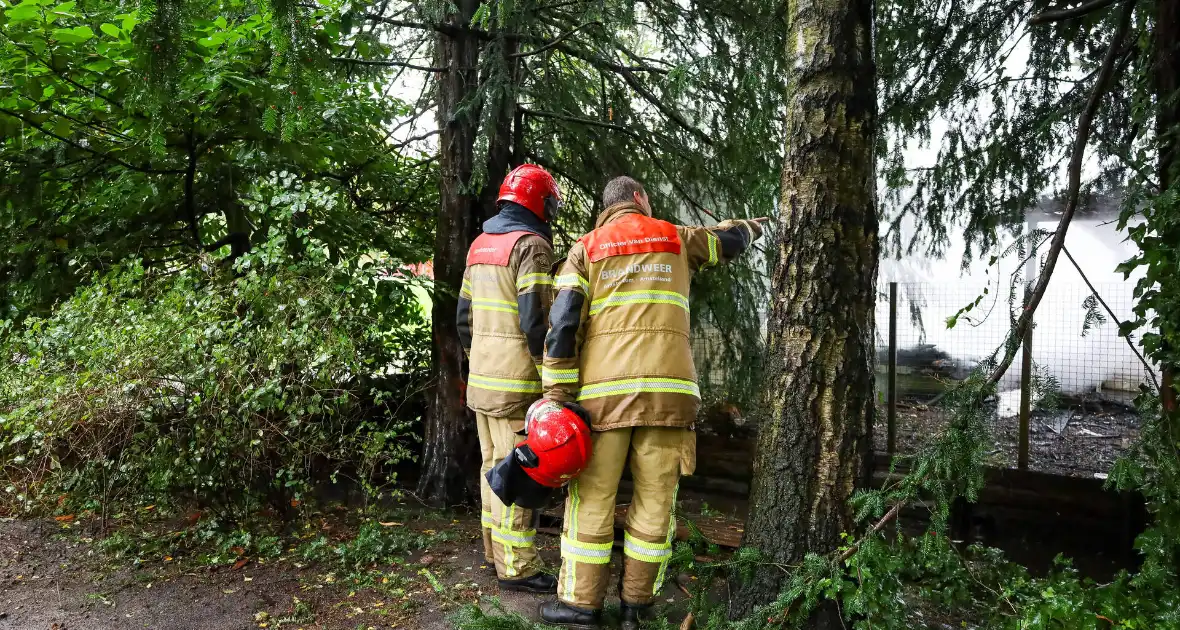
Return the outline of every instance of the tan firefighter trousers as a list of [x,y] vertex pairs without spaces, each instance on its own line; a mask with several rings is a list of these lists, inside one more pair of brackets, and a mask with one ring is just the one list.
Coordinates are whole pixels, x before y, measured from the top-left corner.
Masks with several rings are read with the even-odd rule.
[[650,603],[663,585],[676,529],[674,509],[677,488],[681,474],[691,474],[695,466],[695,434],[690,429],[659,427],[630,427],[593,433],[593,452],[587,468],[570,485],[566,504],[561,547],[562,563],[558,586],[558,598],[565,603],[582,609],[602,609],[609,581],[616,496],[624,465],[629,453],[634,492],[627,514],[624,536],[624,560],[620,596],[626,603],[640,605]]
[[540,568],[534,543],[536,533],[533,521],[533,511],[514,506],[505,506],[492,491],[486,479],[485,473],[510,454],[512,449],[525,438],[516,434],[517,430],[523,430],[524,417],[500,418],[477,413],[477,428],[482,457],[480,477],[482,501],[482,518],[485,558],[489,563],[494,563],[499,579],[518,579],[530,577],[538,572]]

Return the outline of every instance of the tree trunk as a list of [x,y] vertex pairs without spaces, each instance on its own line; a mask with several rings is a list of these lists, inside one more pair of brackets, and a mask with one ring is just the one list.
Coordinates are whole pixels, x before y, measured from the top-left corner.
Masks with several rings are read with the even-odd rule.
[[[1178,2],[1161,0],[1155,3],[1155,66],[1153,72],[1156,93],[1159,104],[1155,130],[1160,143],[1158,168],[1161,191],[1166,191],[1174,184],[1180,154],[1180,66],[1180,12]],[[1165,362],[1162,367],[1161,397],[1164,409],[1170,413],[1176,412],[1176,397],[1173,366]]]
[[[854,525],[849,499],[855,487],[868,484],[874,395],[873,386],[875,288],[879,251],[875,191],[874,148],[876,128],[875,69],[872,50],[873,0],[795,0],[787,4],[789,55],[794,58],[786,116],[787,139],[778,212],[778,261],[772,281],[773,301],[769,324],[767,375],[767,418],[761,423],[744,545],[759,549],[771,562],[797,566],[807,553],[829,554]],[[775,599],[786,581],[786,572],[770,569],[757,572],[751,581],[733,585],[730,614],[738,618]],[[833,604],[821,607],[810,619],[810,628],[841,628],[838,610]]]
[[[1158,175],[1161,192],[1167,191],[1176,184],[1177,170],[1180,166],[1180,64],[1180,6],[1173,0],[1159,0],[1155,5],[1153,80],[1159,108],[1156,121],[1156,136],[1159,143],[1158,158]],[[1167,322],[1176,320],[1165,313],[1160,313],[1162,323],[1160,332],[1164,339],[1164,350],[1161,365],[1162,379],[1160,393],[1165,422],[1171,424],[1171,435],[1180,432],[1180,419],[1177,414],[1174,366],[1169,360],[1173,348],[1169,348]],[[1175,242],[1180,235],[1175,229],[1161,225],[1156,228],[1163,243]],[[1180,576],[1180,544],[1172,546],[1172,571],[1175,576]]]
[[478,199],[469,188],[473,169],[473,151],[479,114],[463,110],[467,100],[478,88],[479,41],[466,29],[479,3],[475,0],[459,0],[448,22],[460,27],[451,34],[439,34],[437,46],[437,66],[449,69],[439,79],[440,171],[440,205],[433,262],[434,268],[432,374],[435,385],[429,404],[425,425],[421,475],[417,489],[420,499],[435,506],[457,505],[477,495],[479,458],[475,425],[465,403],[464,356],[456,325],[457,298],[465,267],[467,249],[476,234]]
[[501,57],[498,61],[503,65],[507,83],[491,102],[492,112],[491,119],[495,121],[494,127],[488,130],[489,144],[486,166],[487,182],[480,195],[480,206],[485,216],[490,216],[496,213],[496,200],[502,180],[512,166],[515,134],[513,126],[514,118],[517,108],[516,88],[519,84],[520,60],[511,56],[519,50],[519,40],[511,39],[498,42]]

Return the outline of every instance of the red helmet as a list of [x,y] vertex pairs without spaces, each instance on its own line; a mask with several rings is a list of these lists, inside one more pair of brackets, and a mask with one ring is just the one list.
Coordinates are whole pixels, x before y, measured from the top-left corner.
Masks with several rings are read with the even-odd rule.
[[512,170],[505,178],[500,188],[497,202],[510,201],[525,207],[543,221],[551,221],[555,218],[561,202],[560,194],[556,182],[552,176],[541,167],[531,164],[524,164]]
[[567,405],[542,399],[533,403],[526,415],[525,429],[527,437],[524,443],[517,446],[517,456],[526,474],[537,483],[549,488],[558,488],[577,476],[586,467],[591,451],[591,442],[588,415],[579,405]]
[[571,403],[559,403],[542,399],[532,405],[526,415],[527,438],[506,457],[485,474],[489,486],[505,505],[515,505],[530,509],[538,509],[546,506],[554,491],[581,473],[587,465],[591,452],[590,422],[588,413],[578,405]]

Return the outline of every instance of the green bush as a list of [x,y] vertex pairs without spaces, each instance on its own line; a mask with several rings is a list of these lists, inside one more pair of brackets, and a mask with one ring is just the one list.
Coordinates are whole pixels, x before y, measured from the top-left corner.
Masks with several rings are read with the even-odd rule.
[[423,373],[429,358],[429,329],[408,278],[388,265],[367,260],[336,262],[303,231],[272,231],[272,239],[226,269],[203,257],[171,271],[147,270],[134,261],[94,281],[44,319],[28,319],[18,328],[0,322],[0,443],[0,459],[8,499],[27,510],[63,494],[76,504],[133,500],[164,505],[188,503],[234,516],[262,506],[296,506],[317,481],[346,474],[372,494],[392,482],[391,466],[411,456],[410,417],[395,413]]

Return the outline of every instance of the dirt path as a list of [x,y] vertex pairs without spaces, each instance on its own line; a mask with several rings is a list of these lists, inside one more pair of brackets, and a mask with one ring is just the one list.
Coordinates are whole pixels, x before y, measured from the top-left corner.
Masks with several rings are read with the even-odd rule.
[[[492,568],[484,563],[477,520],[465,517],[449,522],[451,539],[378,568],[380,577],[374,585],[351,585],[326,563],[302,564],[297,557],[282,557],[263,563],[247,562],[237,569],[227,564],[214,568],[167,556],[137,563],[127,559],[114,559],[84,534],[86,524],[12,520],[0,523],[0,630],[104,630],[127,629],[191,630],[229,630],[266,628],[338,630],[409,628],[439,630],[453,627],[447,617],[466,604],[497,596],[505,608],[533,619],[542,597],[499,591]],[[557,537],[541,534],[540,551],[548,566],[557,567],[559,548]],[[666,605],[677,608],[681,594],[671,587]],[[420,528],[440,526],[426,521],[409,525]],[[615,571],[622,560],[615,558]]]

